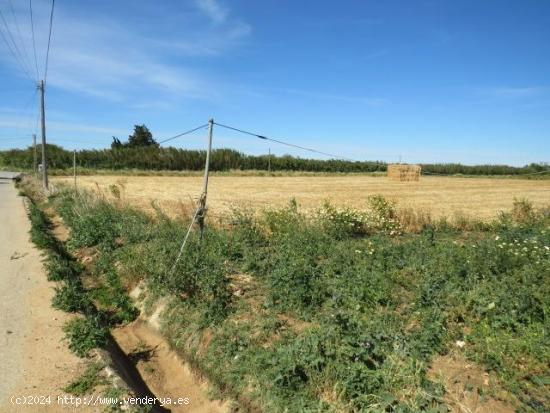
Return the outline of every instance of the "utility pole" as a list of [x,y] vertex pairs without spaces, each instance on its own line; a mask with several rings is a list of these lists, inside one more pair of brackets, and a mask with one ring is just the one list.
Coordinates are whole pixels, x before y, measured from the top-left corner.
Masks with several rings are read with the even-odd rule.
[[77,186],[76,169],[76,150],[73,150],[73,168],[74,184],[74,188],[76,192]]
[[44,82],[42,79],[39,83],[38,88],[41,93],[41,123],[42,145],[41,144],[42,159],[43,184],[44,189],[48,190],[48,170],[46,155],[46,132],[45,119],[45,115],[44,92],[45,94],[44,86]]
[[203,190],[199,202],[197,218],[199,225],[201,233],[201,240],[203,235],[205,223],[204,224],[207,207],[206,206],[207,194],[208,190],[209,170],[210,158],[212,146],[212,142],[214,121],[213,119],[210,119],[208,123],[208,146],[206,156],[205,169],[203,185]]
[[33,170],[36,177],[37,174],[37,153],[36,138],[36,134],[34,134],[32,135],[33,139]]
[[268,173],[270,176],[271,172],[271,155],[270,146],[268,149]]

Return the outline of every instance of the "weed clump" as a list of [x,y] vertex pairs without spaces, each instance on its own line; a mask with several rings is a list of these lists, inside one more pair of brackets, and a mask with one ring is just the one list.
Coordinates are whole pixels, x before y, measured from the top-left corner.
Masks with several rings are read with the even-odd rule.
[[99,316],[90,316],[85,318],[75,318],[66,323],[66,324],[63,328],[69,343],[69,349],[80,357],[87,357],[92,349],[103,347],[107,344],[108,334],[108,329]]
[[63,390],[67,393],[72,394],[76,396],[81,396],[90,392],[97,386],[104,383],[105,381],[101,376],[101,372],[105,366],[103,363],[97,362],[91,362],[86,368],[84,372],[75,380],[67,385]]

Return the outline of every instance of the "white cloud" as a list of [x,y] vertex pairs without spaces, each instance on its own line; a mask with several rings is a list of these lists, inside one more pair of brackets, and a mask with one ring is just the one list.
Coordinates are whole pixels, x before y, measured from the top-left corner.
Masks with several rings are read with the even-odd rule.
[[196,5],[202,12],[206,14],[209,19],[214,23],[219,24],[225,22],[228,16],[228,9],[216,0],[196,0]]
[[[48,79],[48,84],[53,87],[110,101],[133,105],[146,105],[148,100],[211,99],[213,95],[205,85],[215,81],[191,69],[188,62],[192,56],[217,56],[232,48],[250,33],[250,25],[229,17],[229,9],[215,0],[202,0],[193,3],[182,12],[176,6],[162,22],[163,26],[153,17],[144,25],[134,25],[131,19],[96,13],[83,14],[80,9],[61,5],[55,11]],[[33,4],[38,56],[42,72],[44,57],[44,35],[48,28],[49,1],[35,0]],[[216,25],[191,24],[193,14],[198,12],[204,15]],[[18,4],[16,11],[20,21],[28,21],[28,7]],[[29,30],[24,30],[25,36],[23,43],[27,50],[32,50],[32,40]],[[0,60],[9,61],[4,52],[0,53]],[[138,16],[140,10],[134,10]]]
[[524,98],[536,97],[545,94],[548,90],[548,88],[540,86],[531,86],[527,87],[498,87],[485,90],[484,93],[486,95],[497,98],[509,98],[513,99]]

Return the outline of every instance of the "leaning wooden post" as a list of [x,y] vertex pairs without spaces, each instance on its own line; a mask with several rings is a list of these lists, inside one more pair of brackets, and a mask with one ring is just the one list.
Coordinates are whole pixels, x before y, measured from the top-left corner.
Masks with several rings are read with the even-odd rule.
[[210,119],[208,123],[209,127],[208,132],[208,144],[206,156],[205,167],[204,179],[203,184],[203,190],[199,202],[197,218],[198,223],[200,228],[201,238],[202,239],[204,231],[205,223],[205,218],[207,209],[206,205],[208,188],[209,172],[211,151],[212,147],[212,143],[214,120]]

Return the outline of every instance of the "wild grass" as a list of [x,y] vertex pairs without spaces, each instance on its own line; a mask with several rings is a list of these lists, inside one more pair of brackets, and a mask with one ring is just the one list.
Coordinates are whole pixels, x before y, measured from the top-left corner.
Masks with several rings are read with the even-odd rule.
[[67,393],[77,396],[81,396],[89,393],[94,390],[97,386],[105,383],[105,381],[100,374],[105,367],[103,363],[95,361],[89,363],[83,373],[77,378],[66,386],[63,390]]
[[[81,316],[70,320],[64,327],[64,331],[71,350],[81,357],[87,357],[92,349],[106,345],[110,326],[131,321],[137,316],[137,311],[130,301],[127,293],[122,287],[119,279],[111,264],[103,257],[102,265],[95,265],[95,277],[105,277],[104,283],[96,282],[93,287],[85,288],[83,284],[84,267],[67,251],[66,246],[53,235],[53,225],[48,216],[44,211],[45,207],[44,198],[38,197],[39,203],[29,196],[29,216],[31,223],[30,235],[34,244],[44,252],[46,269],[48,280],[58,282],[52,301],[52,306],[63,311],[80,314]],[[74,237],[68,247],[92,245],[97,239],[92,232],[84,238]],[[32,183],[22,186],[23,191],[30,196],[34,194]],[[108,251],[111,244],[104,244],[98,241],[102,248]],[[92,227],[101,223],[92,221]]]
[[[163,332],[174,346],[223,390],[252,407],[271,412],[300,411],[390,411],[397,412],[446,411],[443,384],[429,379],[427,374],[432,358],[459,350],[466,358],[498,376],[498,389],[504,389],[506,402],[525,412],[544,412],[550,401],[548,388],[550,345],[547,330],[550,305],[550,210],[536,209],[526,200],[517,200],[512,211],[491,222],[433,220],[426,214],[410,212],[400,214],[396,206],[382,197],[371,197],[363,211],[325,205],[314,214],[304,214],[295,202],[284,208],[267,210],[260,214],[244,210],[234,212],[226,226],[208,228],[202,239],[194,232],[179,263],[173,268],[174,260],[188,224],[187,219],[173,220],[159,212],[154,218],[129,208],[70,191],[61,191],[51,201],[72,229],[73,238],[67,243],[71,250],[96,247],[101,254],[94,271],[98,278],[120,277],[120,282],[101,282],[112,290],[97,290],[93,301],[115,303],[114,297],[141,280],[154,295],[165,297],[168,303],[163,315]],[[83,351],[101,341],[90,322],[77,321],[70,333],[83,337],[78,347]],[[124,299],[110,308],[124,315],[131,305]],[[457,349],[455,342],[465,342]]]

